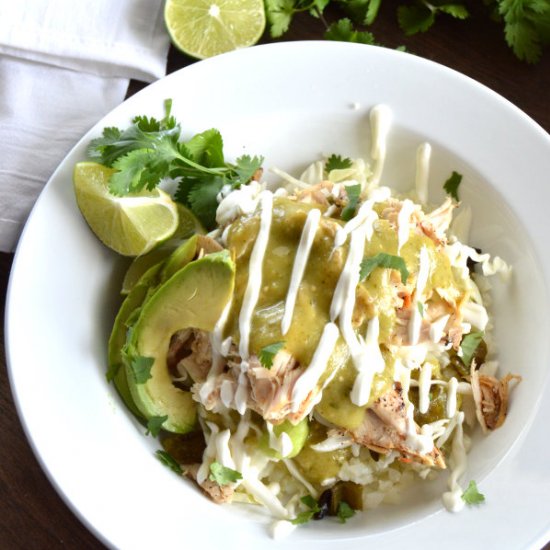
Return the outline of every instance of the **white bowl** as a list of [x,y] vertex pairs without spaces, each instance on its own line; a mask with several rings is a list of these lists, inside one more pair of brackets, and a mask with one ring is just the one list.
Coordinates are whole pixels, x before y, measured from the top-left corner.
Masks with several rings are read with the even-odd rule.
[[476,436],[464,480],[475,479],[486,497],[485,504],[453,515],[443,510],[440,498],[446,475],[436,483],[419,484],[402,504],[359,515],[343,526],[335,522],[314,522],[295,531],[289,538],[277,543],[278,548],[300,548],[309,541],[318,548],[332,548],[337,541],[352,549],[374,544],[378,548],[408,547],[485,548],[496,534],[512,548],[540,546],[550,538],[550,469],[545,421],[550,415],[549,399],[542,400],[548,377],[550,256],[547,251],[550,157],[550,138],[539,126],[503,98],[464,76],[421,58],[387,49],[342,43],[306,42],[255,47],[199,62],[155,83],[123,103],[82,138],[53,175],[32,212],[17,251],[9,287],[6,314],[6,337],[11,383],[24,429],[45,472],[72,509],[105,544],[123,548],[177,547],[242,548],[274,545],[267,533],[265,517],[252,507],[213,505],[191,485],[160,465],[153,453],[158,446],[125,409],[115,391],[105,380],[106,343],[119,300],[118,293],[126,263],[104,248],[91,233],[77,210],[72,189],[73,164],[85,158],[85,146],[108,125],[126,126],[135,114],[161,115],[163,99],[173,97],[175,116],[183,123],[185,136],[214,126],[223,133],[227,157],[235,158],[244,152],[265,155],[265,165],[296,172],[325,152],[369,158],[368,110],[381,102],[392,108],[394,120],[388,143],[388,160],[382,183],[404,189],[414,181],[416,147],[425,140],[431,143],[430,199],[443,198],[442,184],[453,169],[464,175],[460,198],[474,210],[471,244],[511,262],[515,273],[510,286],[495,284],[494,320],[502,372],[520,373],[524,379],[515,392],[506,425],[488,437]]

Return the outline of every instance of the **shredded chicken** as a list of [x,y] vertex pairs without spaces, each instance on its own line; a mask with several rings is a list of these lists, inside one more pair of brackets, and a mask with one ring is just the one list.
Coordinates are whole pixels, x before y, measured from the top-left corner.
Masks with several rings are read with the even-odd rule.
[[170,370],[177,377],[186,377],[188,374],[194,382],[200,382],[205,380],[211,367],[212,361],[211,347],[209,337],[206,332],[196,329],[185,329],[174,334],[171,339],[167,357],[167,363]]
[[[400,452],[406,457],[430,467],[446,468],[445,462],[442,453],[435,446],[429,453],[421,454],[407,443],[407,429],[409,421],[406,414],[406,408],[401,389],[394,388],[378,399],[371,408],[367,409],[363,423],[356,429],[347,431],[338,429],[329,431],[329,435],[351,435],[355,442],[379,453],[385,454],[393,450]],[[418,434],[419,430],[415,423],[415,429]]]
[[492,376],[480,374],[476,367],[475,362],[472,362],[471,373],[471,382],[474,399],[476,406],[476,414],[479,421],[484,432],[495,430],[503,424],[506,418],[508,406],[510,388],[509,384],[514,381],[518,384],[521,380],[520,375],[508,374],[500,380]]
[[197,475],[200,465],[198,464],[193,464],[184,466],[185,474],[191,479],[196,482],[199,486],[215,503],[220,504],[231,502],[234,494],[234,489],[232,485],[219,485],[217,482],[209,480],[208,478],[199,484],[197,481]]

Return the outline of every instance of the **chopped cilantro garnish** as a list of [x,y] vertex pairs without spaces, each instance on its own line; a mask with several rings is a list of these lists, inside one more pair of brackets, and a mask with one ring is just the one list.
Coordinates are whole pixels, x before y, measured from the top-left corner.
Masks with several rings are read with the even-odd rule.
[[342,211],[341,215],[341,219],[345,221],[349,221],[355,214],[360,197],[361,191],[361,184],[356,184],[354,185],[345,186],[346,191],[348,199],[348,203],[347,204]]
[[280,341],[266,346],[260,350],[259,355],[259,359],[261,363],[265,368],[269,369],[272,367],[274,358],[279,351],[284,347],[285,343],[284,341]]
[[485,501],[485,496],[479,492],[475,481],[471,480],[467,488],[462,495],[462,499],[469,505],[475,505]]
[[177,461],[167,452],[163,450],[157,450],[155,454],[158,459],[167,467],[176,473],[182,475],[183,471],[181,467]]
[[143,384],[152,377],[151,373],[151,369],[154,363],[155,359],[150,357],[139,356],[135,356],[130,358],[130,367],[135,379],[136,384]]
[[419,313],[421,317],[424,317],[424,304],[421,302],[417,302],[417,308]]
[[242,474],[217,462],[210,463],[210,471],[211,473],[209,477],[210,480],[216,482],[220,486],[229,484],[237,481],[242,479]]
[[464,364],[469,367],[477,349],[484,336],[484,332],[480,331],[474,331],[464,336],[461,342],[461,346],[462,354],[461,359]]
[[455,171],[453,171],[451,175],[444,184],[443,187],[447,194],[455,200],[459,202],[458,188],[462,180],[463,176]]
[[326,159],[325,167],[325,171],[328,173],[333,170],[346,169],[351,167],[352,163],[351,159],[340,156],[340,155],[333,154]]
[[314,515],[318,513],[320,509],[318,502],[310,495],[307,495],[300,498],[301,502],[307,506],[310,510],[303,511],[297,514],[297,516],[290,522],[296,525],[302,524],[306,523],[312,519]]
[[367,278],[376,267],[388,268],[400,271],[402,283],[405,285],[409,275],[404,259],[400,257],[384,253],[380,253],[375,256],[363,259],[360,268],[360,280],[362,281]]
[[158,436],[162,427],[163,423],[168,419],[167,415],[163,416],[154,416],[150,418],[147,423],[147,428],[146,435],[150,434],[154,437]]
[[340,501],[338,505],[337,512],[337,516],[339,519],[340,523],[345,523],[349,519],[355,515],[355,512],[348,503],[344,501]]

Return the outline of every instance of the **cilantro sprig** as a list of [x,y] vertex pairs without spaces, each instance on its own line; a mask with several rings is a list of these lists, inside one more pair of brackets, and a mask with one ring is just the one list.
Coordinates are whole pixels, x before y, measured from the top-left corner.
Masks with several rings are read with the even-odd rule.
[[117,171],[110,177],[109,190],[115,195],[122,196],[145,190],[152,190],[168,177],[174,179],[179,183],[175,196],[176,200],[189,207],[208,230],[215,226],[215,212],[218,204],[217,197],[221,189],[227,184],[232,190],[249,182],[262,165],[263,157],[242,155],[233,163],[227,162],[224,157],[222,136],[218,130],[210,129],[196,135],[187,141],[182,141],[182,127],[171,114],[172,100],[166,100],[164,117],[158,120],[153,117],[138,116],[133,119],[131,126],[123,130],[113,127],[105,128],[101,137],[92,140],[88,148],[88,157]]
[[374,269],[378,267],[394,269],[400,272],[402,283],[406,284],[409,274],[407,267],[403,258],[385,253],[379,253],[372,257],[363,259],[360,266],[360,280],[363,281],[371,274]]
[[159,461],[171,470],[179,475],[183,474],[184,471],[174,457],[167,452],[163,450],[157,450],[155,455]]
[[311,495],[307,495],[300,498],[303,504],[308,507],[308,509],[297,514],[295,518],[291,522],[292,524],[297,525],[303,524],[309,522],[316,514],[320,512],[320,507],[318,502]]
[[266,346],[261,349],[258,355],[260,362],[265,368],[270,369],[272,368],[274,358],[280,350],[284,347],[285,343],[284,341],[280,341]]
[[239,472],[230,468],[226,467],[219,463],[215,461],[210,464],[210,474],[209,479],[215,482],[221,486],[236,482],[242,478],[242,474]]
[[469,505],[476,505],[481,503],[485,501],[485,496],[479,492],[475,481],[471,480],[467,488],[461,496],[465,503]]
[[[269,30],[272,38],[279,38],[288,31],[295,15],[305,12],[316,18],[325,29],[325,39],[334,40],[378,45],[373,34],[368,29],[376,20],[380,11],[382,0],[315,0],[265,0],[265,7]],[[550,3],[546,0],[484,0],[487,17],[503,25],[505,41],[519,59],[532,64],[540,60],[543,48],[550,44]],[[470,17],[466,0],[450,0],[438,2],[431,0],[401,0],[396,8],[389,3],[391,9],[396,9],[396,19],[400,27],[406,36],[428,31],[440,18],[452,18],[463,22]],[[342,12],[342,17],[333,22],[327,21],[326,10],[328,5],[336,7]],[[396,49],[405,49],[401,46]]]
[[460,201],[458,193],[458,189],[463,177],[462,175],[455,171],[453,171],[451,175],[445,182],[443,186],[444,189],[448,195],[458,202]]

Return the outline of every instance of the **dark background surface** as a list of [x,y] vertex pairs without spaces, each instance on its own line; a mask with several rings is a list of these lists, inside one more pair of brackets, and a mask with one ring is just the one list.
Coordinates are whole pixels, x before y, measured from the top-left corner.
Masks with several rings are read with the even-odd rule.
[[[377,20],[371,29],[378,41],[389,47],[406,46],[409,52],[422,56],[457,70],[486,85],[509,100],[529,115],[548,132],[550,128],[550,50],[537,65],[531,66],[517,60],[504,42],[502,28],[487,17],[481,2],[475,3],[471,19],[464,22],[445,17],[440,18],[432,29],[426,33],[408,38],[399,30],[396,20],[394,3],[386,1]],[[22,430],[11,394],[5,365],[4,326],[0,323],[0,549],[39,549],[60,548],[97,549],[103,547],[72,513],[50,484],[34,456]],[[303,40],[322,39],[324,31],[323,23],[305,14],[296,17],[289,32],[284,36],[284,40]],[[3,319],[6,292],[13,255],[0,253],[0,307]],[[195,62],[171,48],[168,61],[168,73]],[[325,17],[330,23],[342,15],[331,8]],[[129,95],[144,87],[143,83],[131,81]],[[495,546],[506,548],[506,542],[500,540],[495,532]],[[265,37],[263,43],[273,41]],[[550,550],[550,544],[544,548]]]

